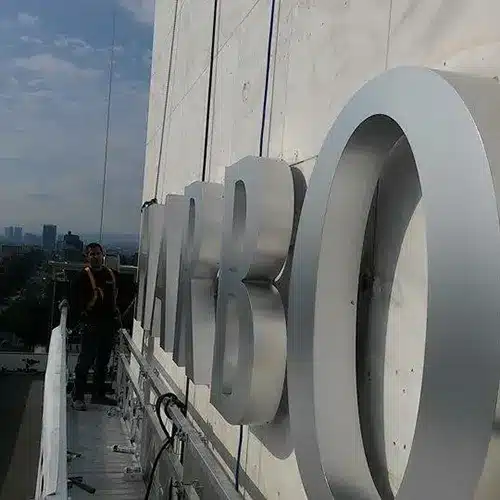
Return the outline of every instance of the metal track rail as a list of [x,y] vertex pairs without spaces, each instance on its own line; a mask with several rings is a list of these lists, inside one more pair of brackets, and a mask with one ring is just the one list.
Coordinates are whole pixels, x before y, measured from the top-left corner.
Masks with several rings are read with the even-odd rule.
[[[233,483],[206,444],[204,438],[184,415],[180,408],[171,402],[167,402],[165,406],[165,413],[177,430],[177,439],[183,442],[185,447],[183,464],[179,461],[179,456],[171,450],[167,449],[162,454],[162,465],[177,492],[178,497],[190,499],[207,499],[240,500],[244,498],[237,492]],[[130,384],[131,388],[137,396],[143,409],[143,415],[151,427],[161,443],[167,438],[157,417],[152,404],[148,404],[143,393],[130,368],[129,362],[125,354],[121,352],[118,358],[122,374]],[[140,375],[147,381],[151,388],[157,395],[171,393],[170,389],[161,378],[157,369],[151,367],[134,343],[126,330],[121,330],[121,336],[131,354],[137,362],[140,368]]]

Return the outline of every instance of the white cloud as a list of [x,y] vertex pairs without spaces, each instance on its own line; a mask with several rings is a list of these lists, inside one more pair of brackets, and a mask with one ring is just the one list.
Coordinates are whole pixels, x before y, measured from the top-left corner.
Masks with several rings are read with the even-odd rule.
[[[79,67],[69,60],[59,59],[50,53],[16,60],[14,64],[6,66],[5,71],[13,71],[10,78],[0,81],[0,93],[5,93],[8,99],[0,99],[0,115],[7,117],[0,125],[0,168],[4,181],[0,185],[0,199],[4,207],[16,206],[15,211],[7,209],[0,211],[0,227],[17,222],[30,231],[38,231],[42,222],[55,223],[63,230],[92,231],[98,228],[102,177],[106,103],[106,68],[102,70],[102,78],[87,78],[96,74],[96,70]],[[105,216],[105,230],[128,233],[138,229],[147,102],[147,82],[116,79],[113,86],[111,125]],[[44,199],[32,193],[46,193]]]
[[[49,21],[50,7],[39,20],[32,15],[23,13],[0,21],[0,35],[4,36],[0,58],[3,70],[0,80],[0,115],[6,118],[0,122],[0,169],[2,176],[0,187],[0,227],[18,222],[29,231],[39,231],[42,223],[55,223],[63,230],[86,232],[98,229],[99,219],[106,119],[109,49],[107,42],[96,35],[92,26],[87,30],[67,31],[71,28],[63,23],[58,26]],[[148,59],[147,47],[151,44],[146,38],[153,20],[154,1],[111,0],[126,9],[120,13],[131,17],[125,24],[131,32],[119,34],[126,46],[116,46],[116,71],[123,76],[113,80],[106,202],[104,222],[105,230],[128,233],[137,230],[139,224],[148,92],[147,77],[145,67],[134,63],[133,57]],[[60,17],[60,7],[53,7],[58,10],[56,20]]]
[[39,45],[43,44],[43,42],[40,38],[23,35],[23,36],[20,37],[21,41],[28,43]]
[[27,26],[31,26],[35,25],[38,21],[38,17],[30,15],[30,14],[22,12],[18,13],[18,22],[22,25]]
[[49,53],[47,53],[34,55],[26,58],[19,58],[14,61],[15,66],[29,71],[36,72],[44,76],[48,76],[52,75],[57,76],[63,76],[73,78],[92,78],[98,76],[102,73],[100,70],[89,68],[81,68],[69,61],[55,57]]
[[44,79],[42,78],[34,78],[34,79],[27,82],[26,85],[31,88],[38,88],[42,83],[43,85]]
[[119,0],[120,5],[126,10],[130,11],[136,20],[142,23],[149,24],[153,24],[154,16],[155,0]]
[[36,97],[41,98],[50,98],[54,97],[54,94],[52,90],[46,89],[38,89],[34,91],[29,93],[29,95],[36,98]]
[[64,35],[59,35],[54,42],[54,46],[61,48],[67,48],[71,50],[74,54],[78,55],[82,55],[87,54],[94,51],[93,47],[85,41],[79,38],[63,36]]

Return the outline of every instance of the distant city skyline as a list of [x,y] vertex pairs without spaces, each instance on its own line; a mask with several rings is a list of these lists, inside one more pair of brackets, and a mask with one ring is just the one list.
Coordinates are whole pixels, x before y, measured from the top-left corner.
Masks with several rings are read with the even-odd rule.
[[[44,224],[45,231],[37,231],[33,232],[25,231],[19,226],[6,226],[4,229],[4,235],[0,234],[0,243],[14,245],[39,245],[43,247],[47,250],[54,250],[62,245],[61,249],[64,249],[64,241],[68,242],[73,241],[73,246],[77,246],[76,250],[83,250],[83,245],[95,241],[99,241],[99,233],[77,233],[71,230],[60,232],[55,225]],[[130,234],[120,233],[103,233],[102,243],[104,247],[112,251],[124,252],[128,255],[138,251],[139,243],[139,233]],[[75,240],[80,243],[74,245]],[[67,237],[71,232],[71,237]]]
[[[22,225],[10,223],[4,226],[4,230],[3,237],[14,238],[15,234],[14,230],[17,228],[21,228],[23,236],[29,234],[29,235],[42,236],[44,225],[55,225],[57,229],[57,236],[62,238],[66,234],[70,232],[77,235],[86,240],[99,240],[99,233],[96,231],[80,232],[73,229],[75,228],[61,229],[55,224],[46,223],[38,226],[28,227]],[[139,229],[135,232],[123,232],[103,231],[103,239],[108,239],[113,238],[121,240],[132,240],[134,241],[139,239]],[[7,232],[8,229],[13,229],[12,234],[8,235]]]

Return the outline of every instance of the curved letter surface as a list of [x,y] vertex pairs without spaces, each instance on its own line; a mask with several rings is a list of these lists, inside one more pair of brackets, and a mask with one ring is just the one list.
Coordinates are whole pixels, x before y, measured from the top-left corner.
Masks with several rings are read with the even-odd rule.
[[428,274],[428,306],[425,356],[419,410],[412,448],[403,481],[396,495],[396,500],[433,499],[470,500],[474,495],[488,451],[500,377],[500,229],[492,168],[499,166],[500,86],[493,80],[442,73],[428,69],[398,68],[373,79],[353,97],[331,128],[319,155],[304,202],[296,241],[289,301],[288,378],[292,433],[300,470],[309,499],[381,499],[365,452],[360,428],[356,379],[356,325],[359,270],[367,218],[385,157],[402,135],[407,137],[417,167],[426,219]]
[[186,366],[186,376],[196,384],[209,385],[211,380],[212,361],[215,332],[215,285],[219,266],[224,204],[223,194],[224,188],[222,184],[205,182],[195,182],[186,187],[185,195],[189,203],[189,212],[181,259],[181,266],[179,283],[173,359],[179,366]]
[[286,364],[286,327],[285,314],[281,298],[273,282],[283,268],[288,255],[294,220],[294,185],[290,168],[285,162],[264,158],[246,157],[226,170],[224,226],[217,308],[216,329],[211,391],[211,402],[228,422],[234,424],[263,424],[273,420],[282,396]]

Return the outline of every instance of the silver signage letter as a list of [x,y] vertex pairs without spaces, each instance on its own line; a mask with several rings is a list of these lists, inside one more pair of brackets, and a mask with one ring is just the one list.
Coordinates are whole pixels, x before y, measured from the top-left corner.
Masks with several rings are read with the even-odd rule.
[[173,356],[173,360],[180,366],[186,366],[186,376],[196,384],[209,385],[211,381],[212,362],[215,331],[215,311],[216,279],[219,268],[223,212],[224,212],[223,185],[215,183],[195,182],[185,188],[185,196],[189,203],[189,214],[182,252]]
[[142,327],[147,330],[151,330],[155,298],[156,278],[160,256],[160,252],[165,214],[165,205],[161,204],[154,204],[148,208],[148,246],[147,265],[145,285],[145,293],[144,314],[142,320]]
[[225,183],[225,204],[223,242],[217,308],[216,330],[211,391],[211,402],[230,424],[263,424],[273,420],[281,399],[286,367],[286,324],[283,304],[273,282],[283,268],[288,254],[293,227],[294,211],[294,186],[290,167],[282,161],[265,158],[246,157],[227,169]]
[[160,345],[162,346],[164,334],[166,327],[165,318],[166,320],[166,244],[165,231],[167,207],[165,204],[164,218],[161,230],[161,237],[160,250],[157,270],[155,284],[153,308],[151,322],[151,333],[154,338],[160,338]]
[[[167,352],[172,352],[174,343],[175,322],[177,306],[177,293],[179,282],[180,260],[183,240],[189,212],[189,199],[183,195],[171,194],[166,196],[165,204],[164,221],[162,229],[162,240],[160,256],[160,262],[156,279],[155,306],[154,319],[160,323],[160,346]],[[157,304],[162,306],[160,310],[156,309]]]
[[143,325],[144,312],[146,288],[147,270],[149,254],[149,239],[150,237],[149,230],[151,214],[151,205],[143,208],[141,216],[141,228],[140,243],[138,259],[138,263],[137,282],[138,286],[135,316],[136,320]]
[[353,97],[331,128],[320,152],[305,199],[297,235],[289,299],[288,378],[292,434],[301,475],[309,498],[320,499],[346,498],[381,499],[375,477],[381,472],[366,458],[359,417],[356,377],[357,298],[361,255],[369,210],[385,158],[398,140],[406,135],[418,174],[426,223],[428,290],[426,346],[418,416],[408,463],[400,488],[394,496],[398,500],[429,499],[471,500],[474,496],[488,455],[500,376],[500,234],[498,208],[494,182],[500,182],[500,87],[495,80],[414,68],[396,68],[372,80]]

